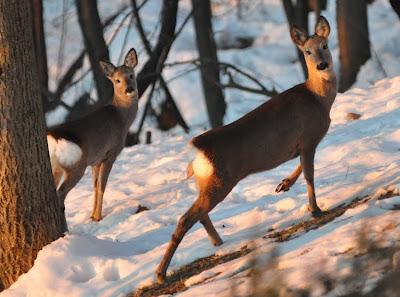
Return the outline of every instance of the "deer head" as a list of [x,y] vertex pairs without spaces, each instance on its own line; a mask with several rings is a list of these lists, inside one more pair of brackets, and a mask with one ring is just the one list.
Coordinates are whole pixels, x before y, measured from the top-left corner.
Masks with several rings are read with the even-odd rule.
[[127,54],[124,61],[124,64],[118,67],[114,66],[111,62],[100,61],[100,65],[103,71],[106,76],[113,84],[115,97],[121,99],[123,98],[132,99],[138,95],[137,88],[137,84],[134,69],[137,64],[137,55],[135,49],[131,48]]
[[292,26],[290,32],[292,40],[303,53],[304,55],[308,70],[310,74],[315,74],[327,80],[328,80],[334,75],[333,70],[332,56],[328,47],[328,38],[330,31],[330,26],[327,20],[322,16],[321,16],[315,26],[315,34],[311,36],[308,36],[305,30],[295,25]]

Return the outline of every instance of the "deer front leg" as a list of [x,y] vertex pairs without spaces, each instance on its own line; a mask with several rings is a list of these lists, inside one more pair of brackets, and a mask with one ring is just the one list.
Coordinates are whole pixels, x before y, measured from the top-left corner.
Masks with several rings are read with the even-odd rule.
[[302,171],[302,169],[301,164],[297,166],[297,167],[292,173],[290,176],[282,180],[282,182],[276,187],[275,192],[278,193],[283,191],[285,192],[289,190],[290,188],[297,180]]
[[211,241],[214,246],[218,246],[222,244],[223,242],[212,223],[207,213],[200,221],[206,230],[209,237]]
[[95,221],[100,221],[102,218],[102,209],[103,197],[108,178],[114,162],[116,158],[111,158],[104,161],[100,164],[98,175],[98,180],[96,185],[95,194],[95,201],[93,213],[91,218]]
[[93,166],[92,167],[92,176],[93,182],[94,200],[94,204],[92,213],[91,217],[93,220],[95,213],[96,208],[97,210],[98,198],[98,194],[99,184],[98,186],[99,180],[99,172],[101,164]]
[[300,156],[301,166],[303,170],[303,174],[307,183],[307,189],[309,200],[309,209],[313,217],[318,217],[322,215],[322,211],[318,206],[316,200],[314,184],[314,163],[315,149],[311,149],[303,152]]

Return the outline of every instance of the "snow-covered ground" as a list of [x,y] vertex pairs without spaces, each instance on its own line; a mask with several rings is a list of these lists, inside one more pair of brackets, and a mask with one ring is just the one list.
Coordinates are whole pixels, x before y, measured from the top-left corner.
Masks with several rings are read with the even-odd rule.
[[[140,145],[124,150],[114,165],[105,194],[104,205],[104,219],[98,224],[90,220],[93,198],[90,170],[66,199],[66,213],[70,231],[66,236],[47,246],[40,252],[33,268],[0,296],[85,296],[121,296],[153,281],[153,275],[179,218],[189,207],[197,195],[194,179],[185,180],[186,165],[193,155],[187,145],[188,141],[207,124],[198,73],[192,72],[171,82],[171,89],[189,124],[194,127],[192,135],[184,135],[179,128],[164,134],[157,133],[152,145]],[[335,269],[346,261],[344,252],[355,246],[355,237],[362,225],[368,224],[372,236],[384,234],[388,245],[395,242],[400,230],[400,212],[390,209],[400,202],[399,196],[384,200],[374,199],[353,209],[326,225],[289,241],[277,244],[261,237],[271,228],[278,230],[308,218],[306,186],[303,177],[287,193],[275,194],[275,186],[292,171],[299,161],[293,160],[271,171],[248,177],[235,187],[226,199],[212,211],[211,218],[225,243],[219,247],[212,247],[201,224],[196,224],[185,237],[171,263],[169,272],[200,257],[215,254],[223,254],[239,249],[251,241],[258,247],[257,252],[268,253],[273,246],[278,246],[280,253],[279,269],[284,271],[289,283],[304,288],[310,275],[323,262],[327,269]],[[362,68],[355,88],[338,95],[331,113],[332,123],[330,130],[317,151],[315,172],[317,199],[320,207],[325,210],[364,195],[382,192],[382,188],[390,186],[395,190],[400,186],[400,78],[399,47],[400,22],[389,6],[388,1],[379,0],[369,7],[371,39],[376,53],[390,78],[383,79],[375,56]],[[255,37],[255,46],[244,50],[228,50],[219,52],[220,59],[242,67],[255,75],[267,86],[274,86],[280,91],[301,81],[301,72],[289,34],[280,1],[276,0],[251,1],[242,21],[238,21],[234,11],[221,12],[214,25],[217,34],[247,33]],[[246,272],[252,254],[213,268],[186,282],[190,288],[177,296],[228,296],[233,280],[241,282],[240,291],[250,285]],[[266,100],[260,96],[227,90],[228,111],[226,122],[233,120]],[[174,45],[168,61],[172,62],[196,57],[193,27],[189,24]],[[337,47],[333,0],[326,14],[333,30],[329,43],[337,64]],[[143,11],[144,19],[155,22],[161,1],[150,1]],[[180,22],[190,10],[190,0],[180,4]],[[168,67],[165,71],[167,80],[177,75],[182,69]],[[65,53],[77,53],[81,45],[78,37]],[[363,116],[357,121],[346,121],[347,112],[356,112]],[[104,15],[112,13],[109,1],[101,1]],[[117,61],[120,49],[116,45],[111,48],[112,61]],[[136,214],[138,205],[147,206],[149,210]],[[189,286],[211,276],[206,284]],[[51,51],[56,52],[58,48],[55,44]],[[145,123],[149,130],[152,123]]]

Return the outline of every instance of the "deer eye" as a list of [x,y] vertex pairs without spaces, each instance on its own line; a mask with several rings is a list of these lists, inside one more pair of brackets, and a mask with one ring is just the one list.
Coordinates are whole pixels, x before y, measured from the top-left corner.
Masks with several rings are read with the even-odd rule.
[[323,48],[325,51],[328,47],[325,43],[322,48]]
[[117,81],[115,82],[120,83],[120,80],[118,79],[115,80]]
[[306,53],[307,55],[311,55],[311,51],[307,50]]

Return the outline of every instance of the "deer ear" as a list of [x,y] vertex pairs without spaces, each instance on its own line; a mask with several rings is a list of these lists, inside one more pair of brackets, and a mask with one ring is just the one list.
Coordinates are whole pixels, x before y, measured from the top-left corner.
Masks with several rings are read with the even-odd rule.
[[330,33],[330,27],[329,23],[325,17],[321,16],[320,16],[315,26],[315,34],[322,37],[327,38],[329,38],[328,37]]
[[302,47],[305,43],[308,37],[307,32],[303,29],[295,25],[293,25],[290,30],[290,34],[293,41],[297,46]]
[[131,48],[127,54],[124,61],[124,65],[133,68],[135,68],[138,62],[137,57],[137,56],[136,52],[134,48]]
[[104,74],[109,78],[111,78],[116,68],[112,63],[103,61],[100,61],[100,66],[102,69]]

